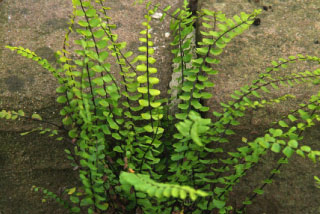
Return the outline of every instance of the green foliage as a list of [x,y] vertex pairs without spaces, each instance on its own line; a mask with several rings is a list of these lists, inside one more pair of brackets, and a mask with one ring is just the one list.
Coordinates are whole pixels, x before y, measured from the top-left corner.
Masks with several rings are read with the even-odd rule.
[[[25,119],[39,122],[40,126],[21,135],[35,131],[64,140],[68,136],[74,146],[73,150],[65,149],[68,158],[79,174],[81,185],[66,190],[65,195],[69,196],[67,201],[44,189],[33,187],[35,191],[41,190],[46,196],[56,200],[72,213],[78,213],[84,209],[89,213],[200,213],[207,213],[212,210],[222,213],[242,213],[257,195],[263,194],[266,185],[272,183],[274,176],[280,172],[280,168],[295,153],[316,162],[320,153],[301,143],[304,131],[315,125],[320,118],[319,110],[320,92],[312,96],[307,103],[303,104],[278,120],[262,136],[249,140],[243,137],[243,144],[231,151],[225,151],[224,144],[229,142],[229,136],[235,135],[234,127],[240,124],[239,120],[250,109],[263,108],[295,97],[289,94],[271,99],[266,99],[262,96],[280,88],[308,82],[319,84],[320,70],[295,72],[280,76],[273,74],[280,70],[286,70],[288,64],[302,61],[319,63],[320,59],[316,57],[299,55],[271,62],[270,67],[249,85],[245,85],[231,95],[231,100],[221,104],[222,110],[216,111],[208,118],[210,108],[202,102],[213,97],[207,89],[215,86],[208,78],[219,73],[213,67],[220,62],[220,55],[234,37],[243,33],[252,25],[260,10],[255,10],[250,15],[243,12],[230,19],[220,12],[204,9],[194,16],[189,10],[187,0],[182,7],[172,12],[170,6],[161,9],[160,5],[146,4],[146,15],[141,27],[138,51],[134,55],[132,51],[126,51],[126,42],[118,42],[118,36],[112,31],[115,27],[108,15],[109,8],[105,6],[102,0],[91,1],[73,0],[73,13],[62,51],[57,51],[58,61],[61,66],[56,68],[30,50],[20,47],[6,47],[37,62],[54,75],[60,85],[57,89],[57,102],[63,105],[60,114],[62,118],[62,125],[57,125],[46,120],[36,113],[29,117],[22,111],[0,111],[0,117],[7,120]],[[152,17],[159,9],[162,13],[161,21],[166,17],[171,19],[170,28],[173,34],[172,45],[173,62],[176,66],[173,71],[180,74],[175,95],[172,91],[167,98],[160,97],[161,91],[157,88],[158,82],[156,65],[157,61],[154,57],[155,50],[151,33]],[[264,179],[262,185],[253,190],[253,194],[247,197],[241,208],[229,205],[229,193],[248,170],[253,168],[269,150],[282,154],[277,167],[272,170],[270,176]],[[71,33],[77,34],[76,49],[72,54],[67,50]],[[194,24],[197,20],[201,25],[201,41],[195,41]],[[178,106],[174,114],[170,114],[170,109],[174,108],[176,102]],[[118,68],[118,76],[113,75],[112,69]],[[80,25],[74,33],[73,24]]]
[[148,175],[133,173],[121,172],[120,177],[120,182],[123,186],[124,187],[132,186],[136,189],[135,190],[147,193],[150,197],[156,196],[158,198],[166,197],[169,198],[171,197],[180,198],[183,200],[187,198],[187,193],[193,201],[197,199],[198,196],[206,197],[208,194],[200,190],[196,190],[188,186],[183,186],[172,184],[168,184],[158,183],[150,179],[150,176]]
[[70,203],[65,200],[64,200],[52,192],[44,188],[33,186],[32,187],[32,191],[37,192],[42,192],[44,196],[44,199],[43,197],[42,201],[44,204],[47,200],[48,199],[52,199],[66,208],[68,208],[72,209]]

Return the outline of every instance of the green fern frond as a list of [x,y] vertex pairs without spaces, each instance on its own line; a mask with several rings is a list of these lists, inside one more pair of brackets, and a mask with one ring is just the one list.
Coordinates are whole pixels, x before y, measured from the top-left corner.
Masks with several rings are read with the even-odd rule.
[[57,196],[57,195],[50,191],[44,188],[34,186],[33,185],[31,190],[35,192],[41,191],[45,196],[45,198],[41,201],[45,202],[46,200],[46,198],[52,199],[54,200],[61,205],[70,210],[72,209],[72,207],[69,202],[68,202]]
[[182,186],[173,184],[169,184],[159,183],[151,179],[148,175],[140,174],[133,173],[121,172],[120,177],[120,183],[123,185],[129,185],[133,186],[137,191],[146,192],[149,196],[154,197],[160,198],[165,197],[169,198],[170,197],[179,198],[183,200],[185,200],[188,195],[193,201],[197,199],[197,197],[204,197],[208,196],[208,193],[206,193],[200,190],[195,190],[194,188],[187,186]]

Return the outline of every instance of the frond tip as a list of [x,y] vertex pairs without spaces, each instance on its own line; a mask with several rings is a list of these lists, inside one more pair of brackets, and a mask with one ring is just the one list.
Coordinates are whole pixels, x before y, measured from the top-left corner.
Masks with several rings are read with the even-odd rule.
[[205,197],[209,194],[201,190],[197,190],[191,187],[187,186],[182,186],[175,184],[171,184],[159,183],[151,179],[148,175],[140,174],[133,173],[121,172],[120,177],[120,182],[123,186],[130,185],[128,186],[132,186],[136,189],[134,190],[140,191],[146,193],[151,197],[156,196],[154,197],[160,198],[165,197],[169,198],[170,197],[179,198],[183,200],[187,198],[187,194],[189,194],[189,196],[193,201],[197,199],[197,197]]

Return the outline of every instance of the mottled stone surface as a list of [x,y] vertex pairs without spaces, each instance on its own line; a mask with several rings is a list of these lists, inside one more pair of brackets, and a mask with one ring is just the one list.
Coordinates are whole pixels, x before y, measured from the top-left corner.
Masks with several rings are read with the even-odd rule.
[[[319,39],[319,33],[320,27],[318,21],[319,9],[320,5],[319,1],[285,1],[271,0],[267,1],[229,0],[199,0],[199,9],[206,8],[224,12],[229,18],[243,11],[249,13],[256,9],[262,9],[262,14],[259,17],[261,21],[259,26],[253,26],[247,31],[230,42],[226,47],[224,52],[219,57],[221,63],[214,68],[220,71],[219,75],[213,77],[212,80],[216,83],[216,87],[212,91],[214,97],[208,105],[216,107],[218,103],[230,99],[229,94],[235,90],[246,84],[250,84],[252,80],[258,78],[259,73],[264,72],[267,67],[271,65],[271,61],[279,59],[281,57],[285,58],[291,55],[302,54],[320,56],[319,44],[316,44]],[[297,96],[297,101],[300,102],[319,89],[311,85],[304,85],[293,88],[287,88],[283,87],[280,91],[274,93],[273,97],[286,93],[291,93]],[[302,71],[312,68],[317,68],[311,64],[301,63],[293,64],[289,69],[283,72],[279,71],[276,75],[283,75],[287,72],[298,71]],[[281,106],[276,106],[267,110],[269,115],[275,115],[279,113],[284,112],[293,107],[296,103],[291,101]],[[257,113],[257,116],[252,119],[253,125],[262,125],[272,120],[267,121]]]
[[[117,24],[118,28],[114,31],[119,35],[119,41],[127,41],[127,51],[133,51],[134,53],[133,57],[142,53],[138,51],[138,47],[143,44],[138,40],[142,35],[138,33],[145,28],[141,24],[144,19],[144,15],[146,11],[145,6],[141,5],[136,6],[132,10],[132,1],[122,0],[124,1],[112,0],[105,3],[114,9],[110,11],[110,15],[112,18],[112,22]],[[164,35],[169,32],[169,23],[170,19],[166,18],[162,23],[159,19],[153,18],[151,22],[151,33],[152,37],[151,40],[154,44],[155,53],[153,57],[158,61],[153,65],[158,69],[158,73],[156,75],[160,80],[160,84],[156,85],[155,87],[160,89],[162,95],[166,95],[165,91],[167,90],[169,81],[171,80],[171,57],[169,41],[170,43],[170,37]],[[168,5],[172,5],[172,9],[169,11],[173,11],[184,1],[178,0],[164,0],[160,3],[165,6]],[[113,66],[116,73],[118,69],[117,66]],[[160,1],[153,1],[153,3],[157,3]],[[157,12],[161,12],[160,10]]]
[[[210,90],[214,96],[208,103],[212,108],[219,109],[218,104],[230,100],[229,94],[244,85],[248,84],[269,66],[271,61],[281,57],[285,58],[291,55],[299,54],[320,56],[319,35],[320,30],[319,19],[320,2],[316,0],[300,1],[288,0],[199,0],[198,9],[204,8],[225,12],[229,18],[243,11],[249,13],[255,9],[263,9],[259,17],[261,21],[260,25],[251,27],[248,31],[237,37],[227,45],[224,52],[219,57],[221,63],[214,68],[221,72],[211,79],[217,84],[214,89]],[[257,198],[252,206],[248,206],[247,213],[252,214],[286,214],[290,213],[301,214],[307,213],[311,214],[320,212],[319,207],[320,202],[319,198],[320,190],[315,187],[313,177],[319,174],[320,167],[307,160],[297,157],[293,157],[289,164],[282,167],[281,174],[275,177],[275,182],[265,189],[266,194]],[[292,109],[299,103],[303,102],[320,89],[310,83],[293,88],[285,87],[266,96],[274,98],[287,93],[296,95],[296,99],[287,101],[280,105],[276,105],[252,112],[243,120],[244,124],[239,128],[235,142],[241,142],[241,136],[252,138],[261,135],[270,122]],[[238,206],[247,194],[255,189],[261,181],[270,175],[271,168],[276,166],[275,162],[280,156],[270,155],[264,162],[255,167],[253,175],[250,170],[234,192],[232,204],[237,201]],[[315,149],[320,149],[318,128],[314,128],[307,133],[304,143]],[[319,68],[316,64],[299,63],[291,65],[284,73],[279,71],[277,75],[281,76],[288,72]]]
[[[45,119],[56,120],[59,107],[55,103],[55,92],[56,82],[51,74],[35,63],[16,54],[4,48],[5,45],[20,46],[31,49],[41,56],[47,58],[50,62],[55,63],[54,51],[58,50],[62,45],[64,29],[67,25],[68,15],[71,10],[70,1],[52,1],[34,0],[30,1],[14,0],[12,1],[0,1],[0,109],[24,109],[27,113],[36,112],[42,113]],[[41,203],[42,195],[31,191],[32,185],[42,186],[58,193],[67,187],[75,185],[76,176],[70,167],[63,152],[67,145],[63,143],[59,143],[45,136],[41,136],[37,134],[21,137],[19,132],[27,130],[38,125],[27,121],[9,122],[0,121],[0,214],[66,213],[64,209],[54,203]]]

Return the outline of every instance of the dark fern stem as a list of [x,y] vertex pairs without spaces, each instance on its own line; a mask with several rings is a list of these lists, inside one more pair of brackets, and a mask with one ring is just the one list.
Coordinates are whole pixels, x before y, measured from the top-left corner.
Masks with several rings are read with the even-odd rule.
[[[189,0],[189,4],[188,7],[191,13],[191,16],[197,16],[198,6],[198,0]],[[198,29],[198,21],[195,21],[193,25],[196,30]],[[197,39],[196,41],[198,41]]]
[[[188,7],[191,13],[190,17],[191,16],[198,17],[198,13],[197,15],[198,9],[198,0],[189,0],[189,3]],[[199,26],[198,18],[193,22],[193,26],[195,30],[195,44],[196,48],[199,48],[198,42],[200,41],[199,30],[198,26]],[[200,110],[199,114],[200,112],[201,117],[205,118],[206,114],[205,112],[201,112]],[[204,100],[202,99],[199,100],[199,101],[201,105],[205,106]]]
[[189,8],[192,13],[192,15],[196,15],[198,7],[198,0],[189,0]]

